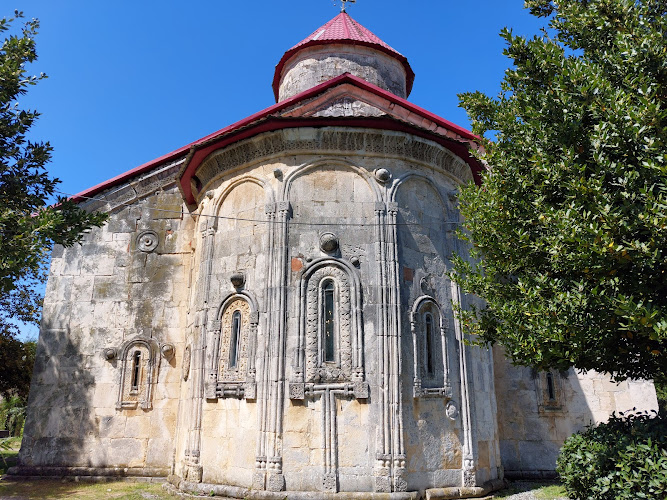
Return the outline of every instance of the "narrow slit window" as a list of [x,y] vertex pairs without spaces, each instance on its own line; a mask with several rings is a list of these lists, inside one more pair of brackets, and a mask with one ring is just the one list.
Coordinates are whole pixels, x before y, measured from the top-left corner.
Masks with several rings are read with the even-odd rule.
[[556,401],[555,387],[553,374],[549,371],[546,375],[548,398],[550,402]]
[[433,346],[433,319],[430,314],[426,314],[424,319],[425,323],[426,351],[426,369],[428,376],[433,375],[434,371]]
[[236,368],[238,360],[239,343],[241,336],[241,312],[237,310],[233,313],[232,320],[232,325],[230,343],[229,365],[229,369]]
[[334,301],[334,297],[335,289],[333,281],[329,280],[324,283],[323,290],[323,296],[322,305],[323,309],[322,314],[322,325],[324,345],[324,362],[335,362],[335,317],[334,310],[335,306]]
[[135,351],[133,355],[133,360],[131,376],[131,391],[138,391],[138,387],[140,378],[141,360],[141,351]]

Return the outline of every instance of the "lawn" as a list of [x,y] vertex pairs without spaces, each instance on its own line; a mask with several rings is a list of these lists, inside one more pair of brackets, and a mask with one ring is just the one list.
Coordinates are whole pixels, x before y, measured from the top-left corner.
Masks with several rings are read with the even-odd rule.
[[[56,480],[31,480],[15,479],[9,476],[0,480],[0,499],[19,499],[23,500],[34,499],[52,499],[73,498],[81,500],[115,499],[134,500],[157,500],[178,498],[164,490],[161,483],[118,481],[99,483]],[[16,465],[21,442],[21,438],[0,439],[0,475],[4,474],[8,468]]]
[[543,500],[554,500],[567,499],[567,495],[563,486],[559,484],[552,482],[515,481],[509,483],[508,487],[492,495],[494,499],[501,499],[508,498],[516,494],[529,491],[533,494],[536,499]]
[[143,483],[124,481],[119,481],[100,483],[79,482],[56,480],[15,480],[10,478],[0,481],[0,499],[53,499],[72,498],[80,500],[97,500],[101,498],[110,499],[137,500],[157,500],[168,499],[172,500],[179,498],[163,489],[161,483]]

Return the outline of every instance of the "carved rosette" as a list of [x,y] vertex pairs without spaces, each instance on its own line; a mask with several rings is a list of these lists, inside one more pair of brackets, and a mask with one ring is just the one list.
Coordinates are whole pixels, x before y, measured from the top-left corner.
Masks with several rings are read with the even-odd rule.
[[153,251],[157,248],[159,241],[156,231],[148,230],[144,231],[137,236],[137,247],[140,251],[148,253]]

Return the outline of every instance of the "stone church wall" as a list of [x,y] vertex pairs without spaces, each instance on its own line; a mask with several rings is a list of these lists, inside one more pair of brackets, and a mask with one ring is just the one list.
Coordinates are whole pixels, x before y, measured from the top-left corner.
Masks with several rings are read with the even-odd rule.
[[498,346],[494,348],[494,361],[496,396],[498,401],[498,422],[500,437],[500,450],[506,477],[532,477],[553,476],[559,450],[566,438],[589,425],[606,421],[612,413],[632,411],[634,407],[639,411],[656,409],[658,404],[653,383],[642,381],[627,381],[616,384],[607,376],[594,372],[583,373],[572,370],[565,371],[538,372],[530,368],[514,366],[505,358],[503,349]]
[[69,248],[55,247],[52,254],[50,275],[45,295],[43,316],[30,395],[28,418],[20,458],[27,468],[38,475],[60,467],[79,467],[82,473],[105,474],[125,468],[124,474],[164,476],[169,473],[178,408],[183,340],[188,298],[191,220],[183,216],[181,196],[173,182],[164,179],[164,170],[99,196],[100,200],[87,203],[112,211],[105,227],[92,229],[80,243]]

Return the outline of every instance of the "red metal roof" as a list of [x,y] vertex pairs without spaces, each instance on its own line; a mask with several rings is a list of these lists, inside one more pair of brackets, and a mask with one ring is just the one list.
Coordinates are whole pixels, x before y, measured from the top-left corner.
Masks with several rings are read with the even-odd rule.
[[[351,84],[385,98],[395,104],[459,136],[458,142],[430,131],[424,131],[424,135],[444,145],[468,163],[478,183],[479,173],[482,167],[478,160],[469,154],[468,150],[481,139],[471,132],[412,103],[349,73],[346,73],[247,117],[237,122],[167,154],[77,194],[71,198],[76,202],[82,201],[112,187],[164,164],[187,156],[189,160],[181,174],[179,180],[186,203],[195,203],[190,184],[190,180],[201,163],[211,152],[264,131],[301,126],[313,126],[313,123],[305,123],[301,120],[291,120],[283,121],[267,126],[265,120],[277,114],[282,110],[322,93],[328,89],[344,83]],[[352,126],[355,124],[342,119],[337,121],[332,118],[318,118],[319,126],[333,125]],[[380,129],[388,128],[388,122],[374,119],[373,123],[357,123],[357,125]],[[405,130],[414,133],[418,132],[413,126],[405,124]],[[258,128],[257,124],[264,125],[264,129]]]
[[404,66],[407,77],[407,95],[409,95],[413,84],[415,75],[408,62],[407,58],[387,44],[366,28],[353,19],[345,12],[341,13],[316,30],[309,36],[291,48],[285,53],[276,67],[274,76],[273,87],[276,100],[278,100],[280,79],[282,71],[287,60],[302,49],[307,47],[337,43],[367,46],[382,51],[400,61]]

